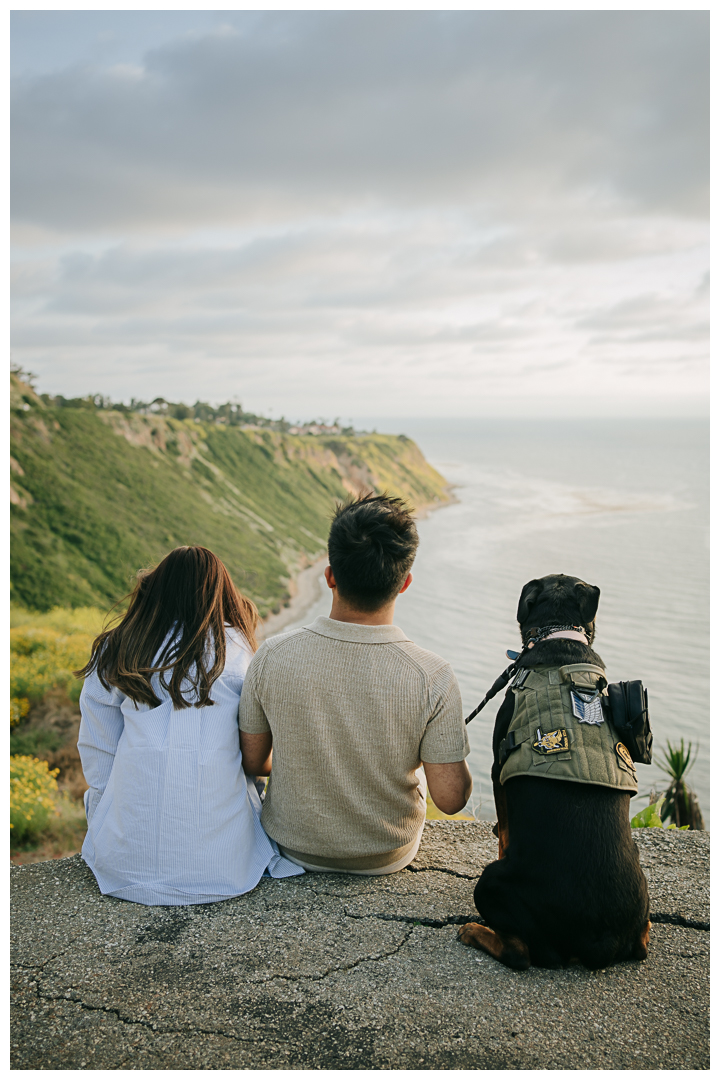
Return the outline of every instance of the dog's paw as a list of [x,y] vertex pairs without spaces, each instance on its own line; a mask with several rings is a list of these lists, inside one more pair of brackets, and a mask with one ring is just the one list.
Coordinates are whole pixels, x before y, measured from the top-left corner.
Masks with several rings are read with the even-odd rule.
[[465,944],[484,951],[505,965],[516,970],[526,970],[530,965],[530,957],[528,948],[521,939],[514,935],[498,934],[488,927],[475,923],[468,923],[461,927],[458,934],[459,939]]
[[477,923],[472,922],[463,925],[458,932],[458,939],[467,945],[478,949],[483,948],[484,942],[484,936],[488,933],[486,928]]
[[633,952],[633,958],[637,960],[644,961],[648,957],[650,932],[652,923],[648,920],[638,940],[635,945]]

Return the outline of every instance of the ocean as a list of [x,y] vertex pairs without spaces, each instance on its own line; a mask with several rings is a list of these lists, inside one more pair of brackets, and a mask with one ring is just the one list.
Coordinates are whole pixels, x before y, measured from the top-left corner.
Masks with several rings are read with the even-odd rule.
[[[504,650],[518,647],[517,602],[523,583],[551,572],[574,575],[601,588],[595,648],[604,661],[610,681],[641,679],[648,690],[654,741],[653,765],[638,767],[639,793],[631,805],[633,814],[647,804],[651,789],[661,794],[668,782],[660,767],[666,742],[692,744],[695,762],[688,775],[709,829],[709,423],[700,419],[582,419],[572,420],[375,420],[364,425],[409,435],[452,486],[456,501],[419,521],[420,544],[411,588],[398,599],[395,620],[415,642],[449,659],[458,677],[467,716],[508,663]],[[474,793],[471,805],[478,818],[495,820],[490,779],[492,727],[502,693],[469,726]],[[305,616],[300,626],[329,611],[329,591]]]

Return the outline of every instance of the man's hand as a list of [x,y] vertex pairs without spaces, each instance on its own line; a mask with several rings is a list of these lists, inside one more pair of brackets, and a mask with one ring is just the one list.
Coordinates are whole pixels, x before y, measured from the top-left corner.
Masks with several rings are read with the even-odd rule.
[[452,814],[459,812],[466,804],[472,791],[473,782],[465,760],[458,762],[441,764],[423,763],[429,792],[436,807],[443,813]]
[[272,766],[272,734],[269,732],[257,734],[249,733],[240,730],[240,744],[242,756],[242,766],[245,773],[254,776],[269,776]]

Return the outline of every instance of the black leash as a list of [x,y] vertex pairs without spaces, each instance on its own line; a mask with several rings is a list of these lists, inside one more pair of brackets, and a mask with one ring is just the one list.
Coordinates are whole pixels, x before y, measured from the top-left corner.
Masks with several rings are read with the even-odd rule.
[[466,725],[484,708],[487,703],[503,689],[505,688],[515,672],[517,668],[517,661],[513,661],[503,673],[498,677],[481,702],[469,716],[465,720]]

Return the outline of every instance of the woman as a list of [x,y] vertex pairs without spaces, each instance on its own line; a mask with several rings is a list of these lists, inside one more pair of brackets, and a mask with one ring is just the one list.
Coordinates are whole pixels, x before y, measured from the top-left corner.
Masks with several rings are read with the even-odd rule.
[[82,852],[103,893],[149,905],[182,905],[220,901],[253,889],[266,869],[274,878],[298,874],[298,867],[283,858],[260,826],[260,800],[253,784],[248,787],[241,763],[237,714],[244,676],[255,647],[256,607],[236,590],[222,562],[205,547],[177,547],[152,571],[142,571],[120,624],[98,635],[89,662],[77,675],[86,678],[80,698],[82,716],[78,746],[87,784],[85,802],[88,830]]

